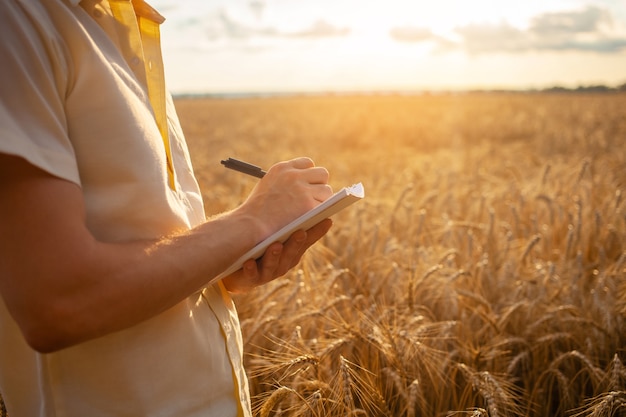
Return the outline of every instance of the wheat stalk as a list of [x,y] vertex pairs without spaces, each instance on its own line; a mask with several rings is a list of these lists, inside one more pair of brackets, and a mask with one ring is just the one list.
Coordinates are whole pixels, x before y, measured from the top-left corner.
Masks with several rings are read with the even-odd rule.
[[407,417],[413,417],[417,416],[417,409],[418,405],[423,404],[425,401],[418,379],[414,379],[409,386],[409,391],[407,409]]
[[583,410],[573,414],[573,417],[604,417],[623,416],[626,412],[626,391],[610,391],[599,395],[585,401],[586,404],[582,407],[578,408]]
[[343,403],[348,410],[354,410],[354,398],[352,392],[352,387],[354,384],[351,374],[350,366],[347,360],[341,354],[340,359],[340,372],[342,384]]
[[535,246],[538,244],[541,239],[541,235],[537,234],[533,236],[533,237],[526,247],[523,253],[519,262],[520,264],[524,264],[525,261],[527,257]]
[[275,407],[287,398],[291,394],[296,394],[294,390],[288,387],[284,386],[280,386],[280,387],[272,391],[268,398],[264,401],[260,409],[259,414],[260,417],[270,417],[271,414]]

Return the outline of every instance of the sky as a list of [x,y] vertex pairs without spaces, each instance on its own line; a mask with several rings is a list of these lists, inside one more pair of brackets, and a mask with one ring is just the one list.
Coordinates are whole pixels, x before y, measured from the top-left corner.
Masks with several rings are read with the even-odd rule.
[[626,83],[626,0],[306,0],[151,0],[151,4],[167,18],[160,29],[168,86],[173,93],[245,93],[460,90],[469,89],[538,89],[558,86],[570,88],[600,84],[615,87]]

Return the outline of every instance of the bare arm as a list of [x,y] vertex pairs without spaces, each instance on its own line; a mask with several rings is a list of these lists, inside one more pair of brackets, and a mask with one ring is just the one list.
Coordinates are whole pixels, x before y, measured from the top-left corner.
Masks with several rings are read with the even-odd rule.
[[[329,197],[332,192],[327,184],[328,174],[323,168],[314,167],[312,161],[302,158],[273,166],[244,204],[236,209],[212,219],[190,231],[152,241],[137,241],[115,244],[96,241],[85,225],[85,209],[80,188],[74,184],[47,174],[20,158],[0,154],[0,291],[9,309],[31,346],[40,351],[52,351],[132,326],[171,307],[202,287],[210,277],[218,274],[240,255],[273,230]],[[223,280],[230,291],[245,290],[281,275],[296,264],[305,250],[328,231],[331,222],[326,220],[307,232],[298,232],[284,244],[272,244],[260,262],[248,261],[243,270]]]

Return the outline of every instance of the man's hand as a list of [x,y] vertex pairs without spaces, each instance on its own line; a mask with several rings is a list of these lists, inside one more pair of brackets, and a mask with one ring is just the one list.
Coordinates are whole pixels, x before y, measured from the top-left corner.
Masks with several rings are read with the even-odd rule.
[[[317,167],[311,159],[305,157],[279,163],[271,167],[254,189],[244,204],[235,210],[240,214],[244,213],[254,220],[261,240],[302,214],[318,205],[332,195],[332,188],[328,185],[329,173],[325,168]],[[332,224],[329,218],[306,231],[297,231],[283,244],[277,242],[269,246],[264,255],[258,260],[250,259],[244,263],[243,268],[223,280],[226,288],[232,292],[242,292],[263,284],[283,275],[297,264],[306,250],[328,232]]]
[[269,246],[263,257],[257,260],[251,259],[245,262],[242,269],[223,279],[223,282],[227,290],[235,293],[244,292],[253,288],[271,281],[283,275],[297,265],[305,251],[313,244],[327,233],[332,225],[332,220],[326,219],[314,226],[306,232],[302,230],[296,232],[283,244],[276,242]]
[[316,166],[310,158],[303,157],[275,164],[270,168],[262,180],[258,183],[244,203],[237,210],[255,219],[260,234],[259,241],[263,239],[286,224],[313,208],[332,196],[333,191],[328,183],[329,173],[325,168]]

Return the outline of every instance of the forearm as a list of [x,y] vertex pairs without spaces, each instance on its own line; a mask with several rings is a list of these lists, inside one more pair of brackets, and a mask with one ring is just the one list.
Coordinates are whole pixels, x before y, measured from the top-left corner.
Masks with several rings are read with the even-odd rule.
[[154,241],[142,241],[114,244],[93,241],[84,247],[83,253],[75,254],[81,256],[82,260],[66,269],[64,281],[55,281],[47,288],[42,287],[37,293],[46,299],[39,300],[39,306],[47,306],[33,322],[33,342],[42,344],[39,348],[43,350],[54,349],[71,345],[129,327],[164,311],[200,289],[246,250],[255,243],[250,237],[252,225],[236,213],[230,213],[206,223],[191,231]]
[[33,286],[9,286],[3,293],[30,344],[41,352],[55,350],[132,326],[171,307],[202,287],[254,243],[250,238],[252,225],[236,213],[229,213],[182,234],[153,241],[138,241],[123,243],[103,243],[86,236],[74,244],[50,246],[46,249],[47,256],[35,263],[10,268],[11,278],[30,277]]

